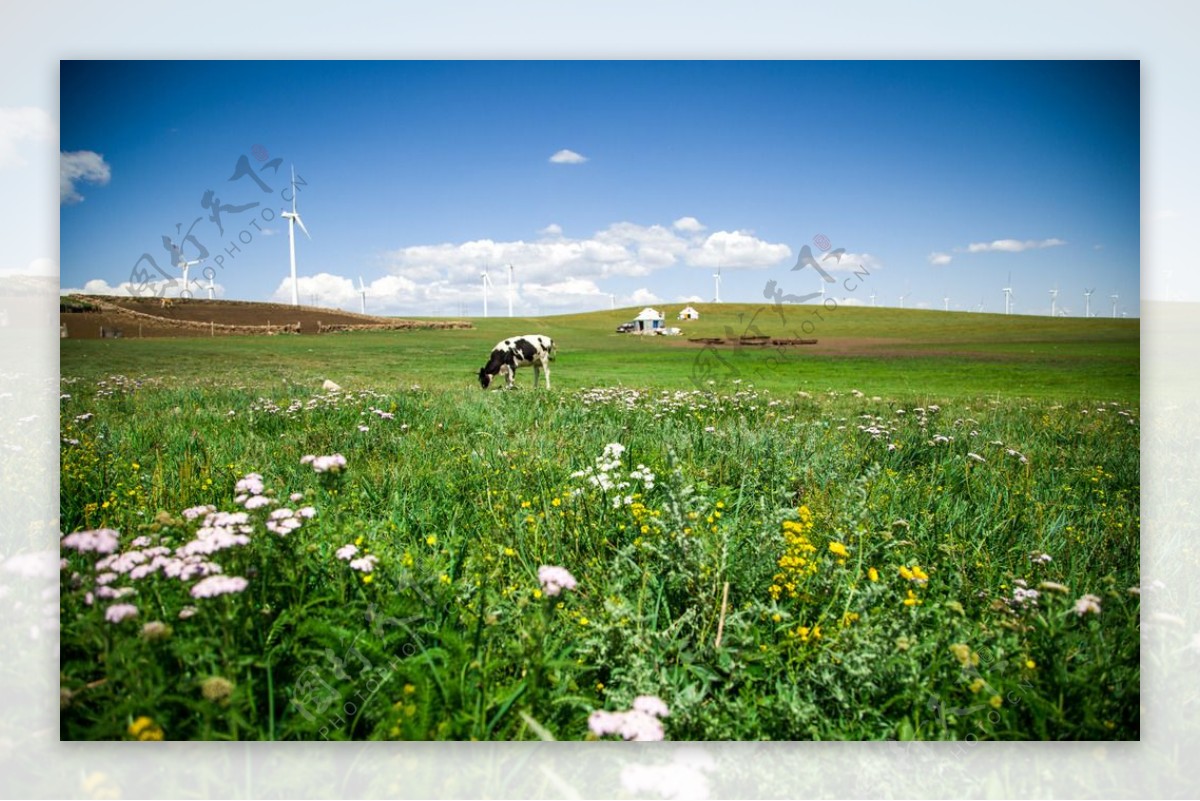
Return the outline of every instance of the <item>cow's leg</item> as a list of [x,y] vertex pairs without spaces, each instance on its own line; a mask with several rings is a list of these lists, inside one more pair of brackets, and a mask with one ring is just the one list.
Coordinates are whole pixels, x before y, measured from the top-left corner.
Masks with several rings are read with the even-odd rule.
[[544,371],[544,367],[537,361],[532,362],[533,371],[533,389],[536,390],[537,388],[539,375],[538,374],[540,369]]
[[514,386],[514,377],[515,369],[509,365],[504,365],[503,370],[504,368],[506,379],[506,388],[511,390]]
[[549,359],[547,359],[542,362],[542,367],[545,378],[546,386],[547,390],[551,389],[550,388],[550,382]]

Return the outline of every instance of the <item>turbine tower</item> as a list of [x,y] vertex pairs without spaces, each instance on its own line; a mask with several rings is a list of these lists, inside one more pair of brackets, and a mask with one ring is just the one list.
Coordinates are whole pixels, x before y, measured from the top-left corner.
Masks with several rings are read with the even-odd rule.
[[615,300],[615,293],[610,293],[610,299],[612,311],[616,309]]
[[906,292],[906,293],[899,295],[899,308],[904,310],[904,303],[905,299],[910,293]]
[[300,306],[299,299],[296,266],[294,230],[295,223],[299,225],[306,237],[312,239],[296,209],[296,191],[295,172],[293,164],[292,169],[291,189],[292,193],[292,206],[291,211],[283,210],[280,216],[288,220],[289,228],[290,268],[292,291],[292,306]]
[[510,262],[507,266],[508,268],[508,316],[513,318],[513,266]]
[[1050,290],[1051,302],[1051,316],[1053,317],[1057,316],[1057,308],[1056,301],[1058,293],[1058,289],[1056,285],[1056,287]]
[[361,274],[359,277],[359,284],[358,291],[360,295],[360,305],[361,313],[365,315],[366,313],[365,303],[366,293],[366,288]]
[[[208,275],[208,284],[206,288],[208,293],[208,300],[214,300],[215,286],[214,280],[215,278],[215,271]],[[206,268],[206,273],[210,268]]]
[[949,311],[949,299],[948,295],[944,295],[943,299],[944,305],[944,311]]
[[870,296],[871,304],[872,307],[875,307],[876,294],[873,290]]
[[1085,289],[1085,318],[1089,318],[1092,316],[1090,312],[1090,296],[1094,293],[1095,289]]
[[720,273],[721,269],[719,265],[716,272],[714,275],[714,290],[715,294],[714,299],[714,303],[721,303],[720,294],[721,275]]
[[182,257],[178,265],[182,269],[183,287],[180,292],[180,297],[192,298],[192,295],[189,286],[188,272],[190,267],[201,263],[203,259],[188,261]]
[[491,282],[486,265],[484,270],[481,274],[483,285],[483,315],[486,319],[488,316],[488,292]]
[[1009,316],[1012,312],[1012,301],[1011,274],[1009,272],[1008,286],[1001,288],[1005,295],[1005,314]]
[[1112,317],[1115,319],[1117,316],[1117,303],[1119,299],[1119,295],[1117,293],[1113,293],[1110,297],[1112,301]]

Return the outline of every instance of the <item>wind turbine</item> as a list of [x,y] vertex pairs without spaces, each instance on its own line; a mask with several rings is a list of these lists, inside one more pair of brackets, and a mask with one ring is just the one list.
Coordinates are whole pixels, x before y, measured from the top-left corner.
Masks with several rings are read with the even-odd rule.
[[1090,312],[1090,296],[1094,293],[1095,289],[1085,289],[1085,318],[1089,318],[1092,316]]
[[483,316],[488,318],[488,291],[491,284],[490,276],[489,276],[487,267],[485,264],[485,268],[481,275],[483,283]]
[[981,299],[976,309],[976,313],[981,313],[983,309],[984,303],[984,299],[982,296]]
[[362,276],[360,274],[359,279],[359,284],[358,291],[360,295],[360,303],[361,313],[365,315],[366,311],[365,307],[366,289]]
[[1005,295],[1005,314],[1009,316],[1012,312],[1012,302],[1011,273],[1009,273],[1008,283],[1009,285],[1001,289]]
[[1113,293],[1110,297],[1112,301],[1112,317],[1115,319],[1117,316],[1117,303],[1119,299],[1119,295],[1117,293]]
[[215,277],[215,272],[207,277],[210,279],[206,288],[208,293],[208,300],[214,300],[215,286],[214,279]]
[[508,315],[511,319],[513,315],[513,266],[510,262],[507,266],[508,268]]
[[904,303],[905,299],[910,293],[906,291],[906,293],[899,295],[899,308],[904,310]]
[[1052,302],[1051,309],[1051,316],[1053,317],[1057,316],[1057,310],[1056,301],[1058,293],[1058,289],[1056,285],[1055,288],[1050,290],[1051,302]]
[[714,277],[715,292],[714,303],[720,303],[720,289],[721,277],[720,272],[721,268],[718,266],[717,270],[713,277]]
[[826,293],[825,282],[822,280],[820,288],[820,292],[821,304],[823,306],[825,301]]
[[294,230],[294,225],[298,223],[305,236],[312,239],[296,209],[296,191],[295,172],[293,164],[291,185],[292,193],[292,211],[283,210],[280,216],[288,220],[289,228],[290,268],[292,290],[292,302],[294,306],[300,306],[296,270]]
[[943,299],[944,305],[944,311],[949,311],[949,299],[948,295],[944,295]]
[[870,296],[871,304],[872,307],[875,307],[876,294],[873,290]]
[[191,293],[189,286],[188,272],[190,267],[201,263],[203,259],[188,261],[182,257],[178,265],[182,270],[183,283],[183,287],[180,292],[180,297],[191,297]]
[[616,306],[615,305],[615,293],[610,293],[610,297],[611,305],[612,310],[615,310]]

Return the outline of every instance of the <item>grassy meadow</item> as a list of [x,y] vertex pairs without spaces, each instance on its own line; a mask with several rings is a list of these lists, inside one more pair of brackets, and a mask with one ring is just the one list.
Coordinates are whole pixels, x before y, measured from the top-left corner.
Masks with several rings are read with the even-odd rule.
[[[1139,323],[853,308],[825,311],[808,333],[796,308],[784,322],[768,307],[703,306],[687,337],[755,334],[816,337],[818,346],[709,349],[677,339],[616,335],[629,310],[529,320],[482,320],[470,331],[61,342],[62,735],[63,739],[1134,739],[1139,736]],[[531,391],[532,371],[518,371],[519,392],[482,392],[474,377],[496,340],[519,333],[548,333],[560,344],[550,391]]]

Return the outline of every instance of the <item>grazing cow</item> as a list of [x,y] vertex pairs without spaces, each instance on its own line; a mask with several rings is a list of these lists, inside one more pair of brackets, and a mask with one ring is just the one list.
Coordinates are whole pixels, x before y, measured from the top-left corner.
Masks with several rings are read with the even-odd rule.
[[536,389],[539,366],[545,376],[546,388],[550,389],[549,362],[555,357],[555,344],[551,338],[543,335],[527,335],[505,339],[498,343],[492,351],[488,362],[479,372],[479,379],[482,387],[488,390],[494,377],[503,373],[506,378],[506,388],[513,388],[515,371],[519,366],[532,365],[534,369],[534,385]]

